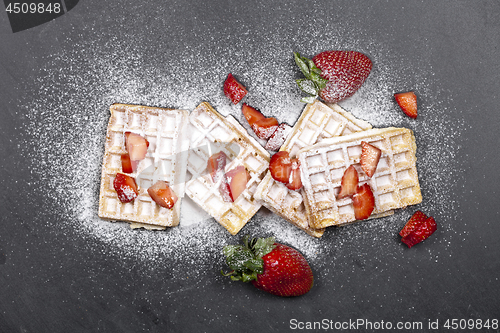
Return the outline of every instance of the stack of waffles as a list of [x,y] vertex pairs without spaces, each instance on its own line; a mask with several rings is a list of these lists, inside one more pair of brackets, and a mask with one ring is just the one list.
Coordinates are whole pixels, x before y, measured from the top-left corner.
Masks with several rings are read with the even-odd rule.
[[[301,176],[303,187],[297,191],[290,190],[282,183],[275,181],[268,170],[270,155],[232,116],[223,117],[209,103],[202,103],[190,114],[186,111],[117,104],[111,106],[111,116],[108,127],[102,173],[99,216],[106,219],[130,221],[133,227],[161,228],[178,225],[179,221],[180,198],[173,209],[160,208],[148,195],[146,190],[156,179],[167,180],[179,198],[185,194],[233,235],[237,234],[262,205],[312,236],[321,238],[326,227],[343,225],[355,221],[352,198],[336,199],[344,171],[352,164],[359,173],[359,184],[368,183],[374,192],[375,208],[370,218],[391,215],[394,210],[418,203],[422,200],[416,167],[416,149],[415,138],[411,130],[403,128],[373,129],[369,123],[356,118],[336,104],[327,105],[317,101],[307,105],[280,149],[299,159],[301,166]],[[145,136],[150,143],[146,157],[140,164],[137,173],[130,175],[138,178],[139,196],[133,202],[124,204],[119,201],[112,185],[114,176],[120,171],[120,156],[124,151],[124,134],[128,131]],[[207,170],[208,157],[222,150],[228,158],[225,171],[241,165],[248,171],[249,179],[246,188],[234,202],[225,202]],[[361,141],[367,142],[383,151],[374,176],[368,177],[360,167]]]

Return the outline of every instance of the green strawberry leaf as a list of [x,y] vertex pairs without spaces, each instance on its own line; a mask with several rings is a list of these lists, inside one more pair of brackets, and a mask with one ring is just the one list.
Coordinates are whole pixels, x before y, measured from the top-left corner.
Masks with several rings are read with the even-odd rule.
[[318,95],[318,91],[317,86],[314,82],[308,79],[297,79],[296,82],[301,90],[309,95],[313,96],[317,96]]

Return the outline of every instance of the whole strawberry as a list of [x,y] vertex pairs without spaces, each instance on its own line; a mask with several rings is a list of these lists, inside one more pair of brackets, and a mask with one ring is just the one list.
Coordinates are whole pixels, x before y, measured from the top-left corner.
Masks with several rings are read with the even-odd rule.
[[223,275],[230,276],[233,281],[251,282],[257,288],[278,296],[299,296],[305,294],[312,288],[314,279],[311,268],[300,252],[288,246],[280,244],[275,242],[273,237],[267,238],[256,238],[250,239],[248,235],[243,238],[243,245],[228,245],[224,247],[223,252],[226,257],[226,262],[232,271]]
[[297,80],[299,87],[310,96],[302,99],[303,102],[312,103],[318,96],[325,101],[329,103],[336,103],[353,95],[361,86],[368,76],[372,68],[372,61],[365,55],[356,51],[325,51],[318,54],[311,60],[294,53],[295,62],[300,68],[306,78]]

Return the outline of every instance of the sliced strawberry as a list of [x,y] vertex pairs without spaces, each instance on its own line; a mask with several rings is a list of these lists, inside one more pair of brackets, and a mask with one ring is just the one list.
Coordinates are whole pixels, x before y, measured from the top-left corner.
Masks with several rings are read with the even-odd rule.
[[138,134],[130,132],[125,132],[125,145],[126,149],[129,154],[131,161],[139,161],[145,158],[149,146],[149,142],[145,138]]
[[411,92],[398,93],[394,94],[394,96],[398,104],[401,108],[405,114],[412,118],[417,118],[417,97],[413,91],[409,91]]
[[375,199],[372,191],[370,186],[366,182],[364,185],[358,186],[355,193],[352,198],[353,202],[355,217],[357,220],[361,220],[366,219],[370,216],[374,209],[375,205]]
[[273,179],[280,182],[287,184],[289,182],[292,169],[292,162],[290,158],[289,153],[285,151],[279,151],[272,156],[270,162],[269,166],[269,170]]
[[130,158],[129,154],[128,153],[126,154],[122,154],[121,157],[122,171],[126,173],[131,173],[134,171]]
[[354,195],[356,192],[359,180],[358,172],[357,171],[353,165],[350,165],[345,171],[341,181],[341,188],[339,193],[337,196],[338,199],[340,199]]
[[245,103],[243,103],[242,108],[242,112],[248,123],[251,127],[255,124],[256,121],[261,120],[266,118],[262,113],[253,107]]
[[217,183],[223,176],[225,172],[225,168],[227,159],[227,155],[222,151],[212,155],[208,160],[207,164],[207,168],[211,176],[214,183]]
[[274,134],[274,133],[277,129],[279,125],[277,119],[273,117],[268,117],[270,118],[261,119],[256,121],[252,126],[252,128],[257,136],[261,139],[266,140]]
[[178,199],[177,195],[174,192],[170,187],[168,183],[164,181],[157,181],[155,184],[148,188],[148,193],[153,200],[160,206],[169,209],[173,208]]
[[428,217],[427,215],[422,212],[418,210],[417,210],[408,221],[401,231],[399,232],[400,236],[405,237],[413,231],[417,226],[419,224],[425,221]]
[[268,150],[274,151],[278,151],[282,145],[283,145],[292,129],[293,128],[289,125],[285,123],[281,123],[276,130],[271,136],[268,140],[265,146],[265,149]]
[[227,181],[229,185],[229,195],[233,203],[245,189],[247,184],[250,177],[245,167],[240,165],[235,168],[230,170],[226,173]]
[[298,159],[294,158],[295,159],[291,159],[292,163],[292,168],[288,184],[286,184],[286,187],[291,190],[297,190],[301,188],[302,186],[300,170],[300,162]]
[[224,93],[232,102],[235,105],[239,103],[247,93],[247,89],[240,83],[235,79],[231,73],[229,73],[224,83]]
[[113,182],[113,186],[116,192],[119,199],[122,203],[127,203],[132,201],[138,196],[138,192],[137,185],[134,178],[127,175],[118,172]]
[[402,242],[406,244],[410,249],[414,245],[419,243],[426,239],[431,235],[437,230],[437,226],[435,221],[433,217],[430,217],[425,220],[421,222],[416,225],[414,230],[412,231],[406,236],[402,238]]
[[361,142],[362,147],[362,151],[361,156],[360,163],[363,170],[367,175],[367,176],[371,178],[375,172],[381,155],[381,150],[378,148],[364,141]]
[[219,192],[224,202],[234,202],[232,199],[231,194],[231,190],[230,185],[226,176],[226,174],[225,173],[222,177],[222,180],[219,186]]

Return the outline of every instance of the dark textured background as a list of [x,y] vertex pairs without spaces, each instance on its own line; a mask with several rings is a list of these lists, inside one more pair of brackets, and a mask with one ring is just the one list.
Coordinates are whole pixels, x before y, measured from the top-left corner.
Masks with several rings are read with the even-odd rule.
[[[444,323],[446,319],[500,319],[500,255],[499,160],[500,3],[496,1],[210,1],[163,1],[148,5],[132,1],[102,1],[82,0],[74,9],[52,22],[13,34],[5,13],[0,14],[0,152],[1,158],[0,253],[0,332],[230,332],[238,331],[289,332],[291,319],[307,322],[327,320],[414,321]],[[421,178],[425,208],[436,217],[440,229],[428,240],[409,251],[398,243],[397,232],[402,225],[389,220],[389,227],[377,234],[378,222],[370,222],[351,231],[329,231],[321,241],[324,247],[340,243],[345,244],[311,262],[316,275],[316,286],[305,296],[292,299],[277,298],[217,276],[223,262],[217,249],[208,257],[207,272],[197,271],[189,279],[176,277],[178,264],[187,275],[193,268],[181,258],[157,257],[157,265],[144,265],[134,256],[122,258],[102,242],[70,230],[72,215],[64,212],[66,191],[57,192],[51,180],[67,190],[69,177],[59,177],[50,164],[65,166],[63,150],[83,129],[104,135],[108,106],[112,101],[192,108],[204,99],[228,112],[235,112],[221,97],[221,82],[228,71],[236,71],[249,88],[261,92],[254,102],[301,97],[291,82],[252,77],[250,69],[260,66],[269,73],[287,58],[292,69],[291,52],[296,50],[310,57],[319,51],[336,48],[358,49],[374,59],[373,81],[365,93],[378,86],[391,92],[421,87],[419,98],[425,113],[414,123],[395,117],[395,124],[419,127],[428,137],[418,136],[421,157],[436,148],[439,153],[454,152],[442,165],[423,164]],[[382,85],[378,67],[381,61],[395,69],[390,81]],[[435,129],[438,148],[431,146],[433,133],[424,127]],[[376,242],[385,236],[388,247],[385,252]],[[65,130],[45,136],[47,126]],[[98,182],[98,163],[93,163],[93,181]],[[375,125],[391,125],[386,121],[370,116]],[[155,88],[155,76],[170,78],[158,81],[165,86]],[[55,143],[53,152],[45,147],[42,141]],[[127,87],[128,78],[135,79],[136,85]],[[400,213],[406,220],[413,210]],[[273,113],[271,106],[263,109],[268,115]],[[227,242],[236,242],[238,237],[226,238]],[[441,199],[453,204],[438,204]],[[279,91],[265,91],[268,86]],[[349,237],[359,231],[354,241]]]

